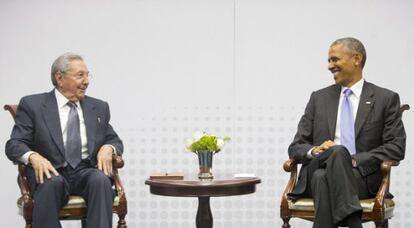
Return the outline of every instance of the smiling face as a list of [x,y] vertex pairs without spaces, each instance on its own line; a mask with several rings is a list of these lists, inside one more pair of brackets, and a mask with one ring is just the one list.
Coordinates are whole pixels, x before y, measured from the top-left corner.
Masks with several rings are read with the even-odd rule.
[[69,62],[68,69],[66,72],[56,72],[55,76],[57,83],[57,89],[69,100],[75,102],[80,100],[84,98],[87,88],[89,84],[89,72],[87,67],[85,63],[81,60],[73,60]]
[[329,50],[328,69],[333,73],[335,82],[337,84],[346,87],[350,87],[357,82],[362,78],[361,55],[357,53],[352,53],[347,49],[345,45],[341,44],[336,44],[338,45],[331,46]]

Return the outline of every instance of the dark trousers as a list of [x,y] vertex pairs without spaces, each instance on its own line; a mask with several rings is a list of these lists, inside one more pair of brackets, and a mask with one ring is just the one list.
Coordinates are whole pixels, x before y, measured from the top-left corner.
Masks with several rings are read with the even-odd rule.
[[91,165],[90,160],[85,159],[74,169],[69,166],[57,169],[60,175],[55,177],[53,174],[51,179],[45,178],[44,184],[37,184],[35,181],[34,172],[30,167],[25,171],[29,179],[29,183],[33,196],[34,201],[33,214],[33,228],[52,228],[61,227],[59,220],[59,211],[67,203],[69,195],[77,195],[81,196],[86,200],[87,206],[87,219],[86,224],[88,228],[108,228],[112,227],[112,207],[115,194],[112,188],[112,180],[101,171]]
[[325,228],[336,227],[346,225],[345,218],[351,214],[362,212],[362,208],[358,199],[368,198],[370,197],[365,179],[362,177],[357,168],[352,168],[352,159],[349,153],[345,147],[339,145],[330,148],[312,160],[308,167],[308,181],[312,196],[314,200],[315,210],[315,218],[313,227],[318,228]]

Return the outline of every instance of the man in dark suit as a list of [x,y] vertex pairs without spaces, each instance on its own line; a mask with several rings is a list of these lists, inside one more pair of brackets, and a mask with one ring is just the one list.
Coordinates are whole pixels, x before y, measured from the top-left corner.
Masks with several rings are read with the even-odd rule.
[[22,98],[18,107],[10,140],[6,144],[6,153],[9,159],[16,163],[23,163],[27,165],[25,171],[28,177],[34,201],[33,216],[33,228],[52,228],[61,227],[58,217],[60,209],[66,204],[69,195],[81,195],[86,201],[88,206],[87,217],[87,227],[94,228],[107,228],[112,227],[112,207],[114,196],[114,192],[112,188],[112,154],[122,154],[123,148],[122,142],[109,123],[110,119],[109,105],[105,102],[85,95],[90,77],[88,69],[81,56],[69,52],[56,59],[52,66],[51,79],[55,87],[51,92],[27,96]]
[[289,156],[302,164],[297,184],[289,196],[293,200],[298,197],[313,196],[315,208],[315,218],[313,227],[325,228],[346,225],[350,227],[361,227],[361,215],[362,209],[358,199],[373,197],[378,189],[382,176],[380,170],[380,165],[382,161],[387,159],[400,160],[404,159],[406,136],[399,109],[400,103],[398,94],[365,81],[362,72],[366,58],[365,48],[361,42],[354,38],[342,38],[332,43],[329,50],[328,69],[333,73],[335,84],[312,93],[304,114],[301,118],[293,141],[289,147]]

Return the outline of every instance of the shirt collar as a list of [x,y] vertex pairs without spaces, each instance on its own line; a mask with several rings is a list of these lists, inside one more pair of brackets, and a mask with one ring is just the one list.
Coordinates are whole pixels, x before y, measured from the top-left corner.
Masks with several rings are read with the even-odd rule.
[[[58,108],[60,109],[66,106],[67,104],[70,100],[67,99],[61,92],[56,89],[55,90],[55,95],[57,102]],[[76,107],[80,107],[80,102],[78,101],[74,103],[78,106]]]
[[363,87],[364,81],[364,80],[362,77],[360,80],[350,87],[349,88],[347,87],[342,86],[341,91],[341,95],[343,94],[344,90],[349,89],[351,90],[353,95],[354,95],[359,99],[361,95]]

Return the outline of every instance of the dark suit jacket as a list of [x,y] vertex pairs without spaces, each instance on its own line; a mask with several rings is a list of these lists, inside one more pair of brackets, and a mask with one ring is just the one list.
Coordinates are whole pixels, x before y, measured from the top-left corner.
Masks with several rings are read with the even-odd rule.
[[[382,161],[387,159],[400,160],[404,158],[405,152],[406,136],[403,124],[401,118],[399,94],[380,87],[368,82],[364,82],[356,118],[355,122],[356,154],[353,158],[357,161],[358,168],[363,177],[367,179],[368,190],[374,195],[379,186],[382,176],[379,168]],[[307,177],[307,165],[310,161],[306,154],[312,147],[321,145],[325,140],[334,140],[339,100],[341,88],[339,85],[333,85],[312,93],[304,114],[299,123],[296,135],[288,150],[289,157],[303,164],[299,176],[298,182],[293,191],[292,195],[299,195],[305,192]]]
[[[36,151],[50,161],[55,168],[63,167],[65,161],[64,156],[65,152],[56,98],[53,90],[48,93],[39,94],[23,97],[19,103],[15,119],[15,124],[12,131],[10,140],[6,144],[6,153],[9,159],[18,164],[18,158],[29,151]],[[105,102],[91,97],[86,96],[80,102],[83,112],[87,135],[87,144],[89,155],[92,165],[96,165],[96,155],[101,146],[105,144],[111,144],[116,148],[118,154],[122,154],[123,148],[122,142],[109,123],[110,119],[109,105]]]

